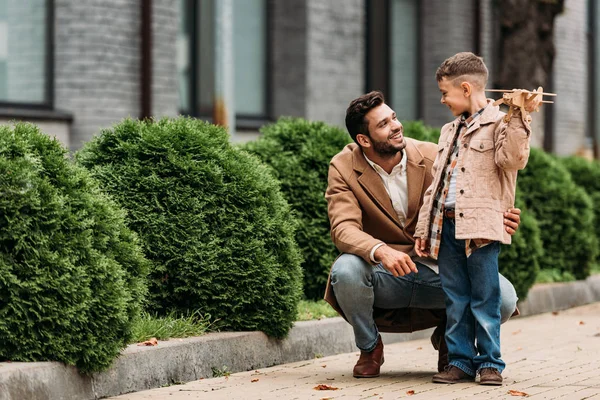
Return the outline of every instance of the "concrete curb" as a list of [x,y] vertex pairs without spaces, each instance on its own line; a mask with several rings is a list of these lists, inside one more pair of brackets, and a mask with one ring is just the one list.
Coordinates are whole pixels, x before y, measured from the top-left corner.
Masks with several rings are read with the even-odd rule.
[[[159,342],[158,346],[150,347],[128,346],[108,371],[90,376],[81,376],[75,368],[55,362],[18,363],[0,363],[0,400],[45,399],[96,399],[214,376],[213,370],[236,372],[262,368],[285,363],[311,359],[316,357],[356,351],[351,327],[341,317],[317,321],[297,322],[285,340],[274,340],[259,332],[233,332],[213,333],[200,337]],[[531,289],[527,299],[519,304],[520,312],[525,316],[560,310],[600,301],[600,275],[595,275],[584,281],[566,283],[537,285]],[[408,334],[383,334],[385,344],[429,337],[432,329]]]

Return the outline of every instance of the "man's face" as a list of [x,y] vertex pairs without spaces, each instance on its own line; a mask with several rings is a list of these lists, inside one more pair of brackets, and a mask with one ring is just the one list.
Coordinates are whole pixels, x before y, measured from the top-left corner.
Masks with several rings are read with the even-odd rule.
[[438,85],[439,89],[442,94],[441,103],[448,107],[454,116],[458,116],[469,111],[469,102],[461,85],[457,85],[452,80],[448,80],[446,76],[440,81],[438,81]]
[[368,122],[368,128],[371,146],[376,153],[384,157],[394,155],[406,147],[406,142],[403,136],[403,127],[397,118],[395,113],[389,106],[384,103],[368,112],[365,117]]

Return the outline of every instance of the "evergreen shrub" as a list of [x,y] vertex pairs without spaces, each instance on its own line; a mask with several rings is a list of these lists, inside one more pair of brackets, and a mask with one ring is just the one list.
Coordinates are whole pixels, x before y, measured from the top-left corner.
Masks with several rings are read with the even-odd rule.
[[533,213],[539,224],[544,251],[540,261],[540,268],[545,269],[556,269],[567,276],[572,275],[578,279],[584,279],[589,275],[590,267],[598,251],[598,241],[594,232],[594,218],[592,201],[582,188],[578,187],[572,179],[568,171],[561,163],[551,156],[538,149],[532,148],[527,166],[524,170],[519,172],[517,183],[518,189],[525,204],[525,208]]
[[281,189],[299,222],[299,226],[296,232],[296,240],[301,250],[304,259],[302,266],[304,273],[304,293],[306,298],[317,300],[323,297],[329,271],[333,262],[339,253],[331,241],[327,205],[324,195],[326,190],[329,162],[352,138],[344,131],[321,122],[312,122],[297,118],[281,118],[276,123],[263,127],[261,137],[256,141],[247,143],[244,148],[257,156],[270,167],[272,173],[281,183]]
[[[600,162],[596,160],[592,161],[589,161],[583,158],[575,156],[560,158],[562,165],[566,167],[575,183],[586,191],[592,201],[595,219],[594,223],[596,238],[600,240]],[[600,255],[599,251],[596,256]]]
[[0,360],[25,361],[54,360],[77,366],[83,373],[105,369],[130,340],[133,320],[139,315],[145,291],[147,265],[135,235],[125,226],[124,213],[102,192],[86,170],[71,163],[67,158],[66,150],[55,140],[42,133],[32,124],[0,125],[0,247]]
[[288,205],[281,194],[278,183],[259,160],[245,152],[230,145],[228,135],[223,128],[189,118],[165,119],[158,121],[143,121],[125,120],[112,128],[104,130],[77,154],[78,161],[90,170],[103,186],[128,213],[128,225],[140,235],[146,256],[152,262],[149,287],[149,311],[163,315],[173,312],[188,314],[196,312],[209,316],[217,328],[234,330],[261,330],[272,336],[281,337],[286,334],[295,319],[301,292],[300,254],[294,240],[294,222]]

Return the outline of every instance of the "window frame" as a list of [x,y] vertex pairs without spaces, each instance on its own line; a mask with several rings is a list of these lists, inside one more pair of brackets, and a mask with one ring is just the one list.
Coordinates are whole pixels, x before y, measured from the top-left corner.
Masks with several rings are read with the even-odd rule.
[[45,66],[45,81],[44,85],[45,99],[41,102],[13,102],[0,100],[0,109],[11,109],[52,110],[54,107],[54,39],[55,27],[54,8],[55,4],[54,0],[44,0],[46,5],[46,13],[45,17],[46,23],[45,36],[45,47],[46,53],[44,58]]
[[[199,45],[201,32],[198,19],[198,14],[200,5],[198,0],[185,0],[186,17],[190,27],[190,37],[188,45],[188,49],[190,57],[190,71],[188,83],[190,89],[188,101],[192,110],[179,110],[180,114],[189,116],[207,121],[212,122],[214,116],[201,113],[198,106],[199,98],[198,88],[200,76],[200,56]],[[272,4],[270,0],[265,0],[265,5],[264,10],[266,23],[264,25],[265,43],[265,56],[263,72],[265,78],[264,91],[264,102],[263,107],[266,113],[259,115],[254,115],[240,114],[236,112],[236,129],[258,129],[266,123],[273,121],[272,102],[272,66],[271,62],[272,54],[272,39],[271,35],[272,17]]]

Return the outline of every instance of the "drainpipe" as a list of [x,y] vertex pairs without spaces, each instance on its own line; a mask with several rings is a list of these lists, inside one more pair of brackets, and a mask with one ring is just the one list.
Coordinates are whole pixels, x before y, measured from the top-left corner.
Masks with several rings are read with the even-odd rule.
[[220,0],[215,2],[215,84],[213,116],[213,120],[215,124],[224,126],[228,131],[232,140],[236,133],[235,121],[234,82],[234,56],[233,33],[233,0]]

